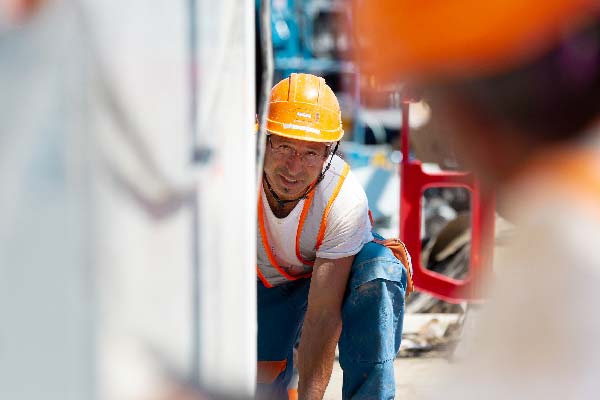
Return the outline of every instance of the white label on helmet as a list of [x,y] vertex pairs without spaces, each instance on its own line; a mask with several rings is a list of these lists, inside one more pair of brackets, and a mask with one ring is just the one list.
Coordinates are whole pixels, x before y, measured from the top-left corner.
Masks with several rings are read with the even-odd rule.
[[298,112],[297,111],[297,115],[302,117],[309,118],[309,119],[312,118],[312,115],[308,113]]
[[293,129],[300,130],[316,134],[320,134],[320,130],[315,128],[309,127],[293,124],[284,123],[283,125],[284,129]]

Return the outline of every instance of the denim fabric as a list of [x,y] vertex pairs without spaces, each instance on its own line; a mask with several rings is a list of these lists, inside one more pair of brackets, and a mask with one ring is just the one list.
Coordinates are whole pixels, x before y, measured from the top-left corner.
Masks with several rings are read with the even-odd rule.
[[344,372],[342,395],[343,399],[390,399],[395,397],[394,361],[400,346],[404,311],[404,301],[407,278],[406,272],[400,263],[386,247],[370,241],[355,258],[347,295],[342,308],[343,325],[339,343],[340,364]]
[[298,338],[306,309],[310,279],[301,279],[289,283],[271,288],[266,288],[261,282],[257,280],[257,296],[258,334],[257,349],[258,361],[272,361],[287,360],[286,370],[278,376],[273,384],[257,384],[256,399],[287,399],[287,386],[292,377],[293,365],[293,348]]
[[[388,399],[394,397],[395,389],[393,363],[400,346],[404,309],[404,297],[407,276],[402,266],[389,249],[371,241],[355,256],[342,309],[342,331],[339,342],[340,364],[344,373],[342,396],[346,399]],[[310,279],[302,279],[280,286],[268,289],[259,281],[257,285],[258,307],[258,360],[288,360],[287,368],[272,385],[257,385],[257,398],[287,399],[287,387],[292,375],[293,346],[298,337],[306,309]]]

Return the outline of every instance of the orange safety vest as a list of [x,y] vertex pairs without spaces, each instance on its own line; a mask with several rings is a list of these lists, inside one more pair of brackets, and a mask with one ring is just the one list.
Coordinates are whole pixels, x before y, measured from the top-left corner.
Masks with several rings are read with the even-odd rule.
[[532,180],[545,181],[559,189],[568,191],[573,197],[573,199],[587,205],[591,209],[600,210],[600,151],[593,149],[586,149],[568,148],[561,151],[550,151],[542,153],[526,166],[522,175]]
[[[334,155],[331,166],[327,171],[324,178],[304,201],[297,229],[295,247],[297,258],[301,266],[286,267],[278,265],[269,242],[269,233],[264,220],[264,206],[260,192],[258,198],[258,220],[257,241],[257,273],[258,277],[266,287],[271,287],[302,278],[311,277],[315,254],[318,250],[323,241],[327,224],[327,219],[334,202],[338,195],[350,169],[348,164],[339,157]],[[319,218],[321,222],[317,231],[308,232],[303,228],[307,218]],[[301,248],[310,248],[315,250],[310,254],[302,254]]]

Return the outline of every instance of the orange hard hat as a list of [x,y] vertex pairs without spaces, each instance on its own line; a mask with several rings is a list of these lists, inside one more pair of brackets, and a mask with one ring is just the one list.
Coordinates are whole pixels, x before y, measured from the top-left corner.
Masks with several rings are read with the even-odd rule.
[[508,69],[526,62],[546,51],[563,36],[598,14],[600,2],[596,0],[431,0],[424,1],[407,0],[354,0],[354,28],[357,39],[356,60],[362,72],[376,76],[382,82],[412,78],[472,76]]
[[326,84],[324,79],[310,74],[294,74],[274,86],[271,93],[266,129],[269,133],[300,140],[316,142],[334,142],[340,140],[344,133],[342,126],[340,106],[332,89]]

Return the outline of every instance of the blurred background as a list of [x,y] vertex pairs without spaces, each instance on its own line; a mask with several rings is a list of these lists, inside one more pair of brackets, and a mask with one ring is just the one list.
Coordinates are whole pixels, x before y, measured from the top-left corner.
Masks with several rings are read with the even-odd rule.
[[[358,12],[367,4],[342,0],[272,0],[270,23],[273,54],[273,81],[277,82],[293,72],[305,72],[323,76],[335,92],[341,105],[345,134],[341,147],[342,155],[350,164],[366,191],[376,231],[386,237],[400,237],[400,179],[402,158],[402,132],[403,112],[407,113],[410,136],[408,150],[409,157],[420,162],[424,171],[434,175],[443,171],[458,172],[464,169],[458,162],[450,143],[439,140],[450,133],[444,121],[418,93],[409,92],[403,81],[382,83],[374,74],[361,72],[358,47],[364,44],[354,25],[356,17],[351,13]],[[423,187],[416,208],[421,208],[419,226],[411,226],[410,230],[418,230],[423,267],[453,279],[464,279],[468,274],[470,261],[471,201],[471,185],[466,184],[430,184]],[[408,312],[461,312],[460,301],[454,298],[450,304],[423,293],[419,293],[408,300]],[[257,86],[261,85],[264,67],[261,52],[257,51]],[[510,227],[502,219],[497,225],[505,233]],[[256,39],[260,48],[260,21],[258,21]],[[410,108],[402,107],[410,101]]]

